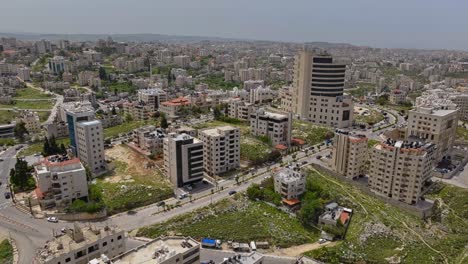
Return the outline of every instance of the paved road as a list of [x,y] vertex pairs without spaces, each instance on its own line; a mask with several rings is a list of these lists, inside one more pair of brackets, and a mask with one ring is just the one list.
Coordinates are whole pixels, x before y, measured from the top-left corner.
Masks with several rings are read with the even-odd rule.
[[26,83],[28,87],[44,92],[48,92],[53,94],[57,97],[54,98],[56,99],[55,104],[52,109],[53,110],[47,110],[52,112],[51,113],[46,121],[42,123],[43,125],[52,123],[58,113],[58,106],[62,104],[64,100],[64,98],[62,95],[48,91],[47,91],[40,87],[38,87],[31,83]]

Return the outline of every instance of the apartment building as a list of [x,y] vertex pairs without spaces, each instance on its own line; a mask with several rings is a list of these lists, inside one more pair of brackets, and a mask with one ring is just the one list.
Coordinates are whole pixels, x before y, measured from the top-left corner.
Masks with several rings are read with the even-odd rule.
[[409,204],[413,204],[417,203],[428,189],[431,183],[431,173],[436,152],[436,147],[433,143],[428,143],[401,141],[396,141],[388,139],[386,142],[377,144],[371,149],[370,156],[371,163],[368,175],[369,179],[368,183],[371,189],[374,193],[400,201]]
[[[111,263],[116,264],[153,263],[162,264],[187,264],[200,263],[200,244],[195,240],[189,237],[184,237],[168,236],[166,237],[161,237],[148,242],[134,249],[128,251],[111,259],[110,258]],[[100,264],[106,263],[102,257],[93,263]],[[109,259],[106,255],[105,259]]]
[[196,137],[198,136],[198,130],[188,126],[180,125],[172,125],[168,128],[170,133],[183,134],[188,134],[189,136]]
[[254,88],[250,90],[250,103],[253,104],[261,104],[266,102],[271,101],[275,98],[277,94],[267,86],[268,87],[257,86],[259,87]]
[[406,102],[406,93],[401,90],[397,89],[395,89],[390,92],[389,99],[390,103],[394,104],[398,104]]
[[23,66],[20,67],[19,66],[17,70],[18,76],[22,81],[31,81],[31,79],[30,75],[31,71],[29,67]]
[[46,132],[46,136],[49,138],[53,137],[58,138],[66,137],[69,135],[69,131],[68,126],[66,122],[58,121],[57,120],[51,123],[48,123],[44,125],[44,128]]
[[299,118],[318,124],[339,128],[344,128],[352,125],[353,105],[352,98],[344,94],[344,88],[346,65],[333,62],[332,56],[326,53],[304,47],[295,58],[293,87],[292,94],[292,110]]
[[281,144],[281,145],[290,146],[291,141],[292,125],[292,113],[285,114],[281,114],[264,111],[263,107],[255,111],[250,115],[250,124],[251,134],[255,136],[267,136],[271,141],[274,146]]
[[60,121],[65,121],[67,124],[69,132],[68,134],[70,138],[70,146],[74,154],[77,155],[78,139],[76,132],[76,127],[79,122],[86,121],[95,120],[95,114],[94,109],[89,102],[72,102],[70,103],[65,103],[60,106],[60,116],[59,114]]
[[240,129],[230,126],[224,126],[200,131],[200,139],[203,143],[203,163],[205,172],[211,176],[218,175],[240,167]]
[[62,56],[54,56],[54,57],[49,59],[49,64],[48,62],[49,70],[55,74],[66,71],[65,70],[65,58]]
[[98,120],[93,120],[91,121],[83,121],[76,124],[77,152],[77,156],[81,161],[87,165],[93,174],[98,174],[106,170],[106,165],[104,151],[104,141],[102,123]]
[[124,114],[127,115],[131,116],[133,120],[140,121],[142,121],[149,120],[151,116],[154,112],[154,107],[153,105],[149,105],[143,102],[139,101],[140,102],[125,102],[123,105]]
[[436,161],[441,160],[448,152],[452,147],[456,137],[456,130],[458,122],[458,109],[441,109],[430,107],[425,107],[419,106],[409,111],[406,139],[411,140],[414,138],[421,138],[432,143],[437,144],[437,148]]
[[417,97],[415,101],[415,106],[430,107],[435,107],[441,109],[458,109],[459,113],[459,119],[464,121],[468,121],[468,93],[464,92],[460,92],[455,89],[445,87],[444,89],[435,89],[424,91],[421,96]]
[[166,135],[163,130],[154,126],[150,125],[135,129],[133,133],[133,141],[137,147],[144,151],[151,153],[158,152],[162,152],[163,148],[163,141]]
[[366,164],[365,164],[368,158],[367,144],[368,140],[366,136],[363,135],[353,134],[345,130],[339,130],[337,129],[334,136],[332,152],[332,167],[334,171],[343,176],[351,178],[355,178],[366,174]]
[[56,155],[47,157],[37,165],[34,166],[34,175],[37,187],[35,192],[41,208],[46,209],[54,207],[59,207],[63,208],[70,204],[77,199],[81,199],[86,200],[88,196],[88,187],[85,168],[77,157],[72,159],[65,155]]
[[160,111],[165,114],[169,118],[176,118],[180,115],[179,114],[182,109],[190,107],[192,104],[190,100],[184,97],[181,97],[174,99],[164,102],[161,103],[160,107]]
[[167,101],[167,93],[161,89],[155,88],[151,89],[144,89],[138,90],[138,100],[144,103],[152,108],[152,111],[155,111],[159,109],[161,103]]
[[190,64],[191,60],[190,56],[185,55],[181,55],[179,56],[175,56],[173,57],[174,63],[175,64],[179,67],[184,68],[188,68],[189,64]]
[[254,111],[255,107],[252,103],[248,103],[239,98],[237,98],[229,100],[228,107],[228,116],[232,118],[235,118],[246,121],[249,120],[250,114]]
[[275,192],[281,194],[282,198],[286,200],[297,199],[305,192],[306,178],[304,174],[301,170],[298,164],[292,164],[275,172],[273,176],[274,178],[274,186]]
[[25,124],[25,127],[30,134],[33,134],[41,132],[41,125],[38,113],[31,111],[27,110],[23,112],[22,111],[20,120]]
[[163,150],[164,156],[164,167],[168,177],[175,187],[182,187],[187,184],[201,181],[203,178],[203,142],[186,134],[181,134],[169,133],[164,140]]
[[48,241],[39,251],[33,263],[48,264],[87,264],[91,261],[104,255],[110,258],[123,254],[126,250],[126,244],[127,238],[123,230],[108,227],[100,228],[91,226],[81,227],[75,222],[73,228],[66,229],[64,235],[56,237]]

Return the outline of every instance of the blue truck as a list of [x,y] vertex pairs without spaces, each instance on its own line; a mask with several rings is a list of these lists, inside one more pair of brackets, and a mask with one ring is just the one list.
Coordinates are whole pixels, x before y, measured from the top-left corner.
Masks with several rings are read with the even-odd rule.
[[203,238],[201,241],[201,243],[202,247],[207,248],[214,248],[218,249],[221,248],[221,241],[219,240],[208,238]]

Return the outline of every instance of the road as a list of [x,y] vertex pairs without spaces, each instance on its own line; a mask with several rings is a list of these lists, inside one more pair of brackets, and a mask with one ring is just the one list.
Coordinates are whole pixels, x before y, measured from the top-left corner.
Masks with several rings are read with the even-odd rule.
[[[56,100],[54,105],[48,118],[45,122],[42,123],[42,125],[47,124],[53,123],[54,120],[58,113],[57,114],[58,108],[58,106],[62,104],[64,100],[64,98],[62,95],[48,91],[47,92],[53,93],[51,94],[55,95]],[[30,83],[26,83],[28,87],[44,92],[46,92],[43,88],[35,86],[34,84]],[[35,111],[37,110],[32,110]]]

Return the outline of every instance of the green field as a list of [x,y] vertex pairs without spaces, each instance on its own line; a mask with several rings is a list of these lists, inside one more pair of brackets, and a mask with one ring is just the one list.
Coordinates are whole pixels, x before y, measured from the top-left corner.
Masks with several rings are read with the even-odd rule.
[[15,120],[18,116],[18,113],[11,110],[0,110],[0,124],[5,124],[10,123]]
[[333,132],[330,128],[321,126],[306,122],[297,120],[293,120],[293,127],[292,136],[303,140],[310,145],[314,145],[322,142],[325,140],[333,137]]
[[15,99],[50,99],[54,97],[52,94],[45,93],[37,89],[32,88],[30,87],[26,87],[28,88],[18,89],[17,91],[17,95],[16,93]]
[[13,104],[0,104],[0,108],[8,108],[27,109],[34,109],[32,110],[39,109],[52,109],[54,104],[53,101],[48,101],[44,100],[38,101],[19,101],[15,100],[14,99]]
[[270,153],[273,149],[268,145],[261,141],[253,137],[244,136],[241,138],[240,151],[240,155],[242,160],[251,161],[255,164],[260,164],[267,160]]
[[389,257],[400,259],[402,263],[466,263],[465,255],[468,251],[465,247],[468,240],[468,191],[460,188],[445,186],[442,190],[429,195],[433,199],[442,201],[436,207],[436,215],[429,220],[424,221],[410,214],[380,200],[372,197],[353,187],[348,184],[316,171],[311,171],[308,176],[323,189],[327,191],[329,197],[344,206],[353,209],[353,216],[346,236],[346,240],[331,248],[324,248],[306,253],[307,255],[327,263],[387,263]]
[[152,121],[143,122],[145,121],[132,121],[130,122],[125,122],[120,125],[112,127],[106,128],[104,130],[104,137],[106,138],[110,138],[120,135],[118,134],[128,133],[139,127],[146,125],[154,125],[158,123],[156,121],[150,122]]
[[356,97],[367,96],[368,93],[371,92],[375,92],[376,85],[375,84],[367,83],[357,83],[355,88],[345,90],[345,92],[350,94],[351,95]]
[[238,242],[263,241],[267,241],[273,245],[280,247],[287,247],[312,242],[318,240],[318,231],[308,229],[302,226],[298,220],[279,210],[262,202],[250,202],[244,197],[240,195],[235,197],[223,200],[211,206],[199,209],[193,212],[179,216],[166,222],[143,228],[138,231],[138,236],[144,236],[154,238],[161,235],[176,234],[193,237],[197,239],[205,237],[211,237],[225,241],[230,240]]
[[228,82],[224,81],[224,75],[222,74],[212,74],[201,78],[200,82],[205,83],[209,86],[210,89],[218,89],[229,90],[235,87],[240,87],[242,83],[238,82],[233,82],[235,81]]
[[458,126],[456,131],[457,137],[457,138],[468,141],[468,129],[464,128],[465,127]]
[[5,264],[9,264],[13,263],[13,248],[9,241],[6,239],[0,243],[0,263]]

